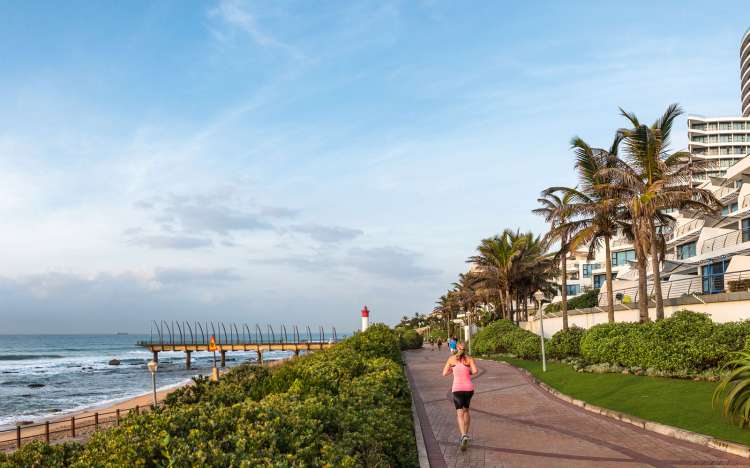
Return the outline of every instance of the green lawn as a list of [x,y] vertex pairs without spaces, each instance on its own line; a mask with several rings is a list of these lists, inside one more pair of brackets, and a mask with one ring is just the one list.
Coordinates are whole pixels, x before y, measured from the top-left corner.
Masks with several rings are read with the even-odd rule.
[[743,429],[732,425],[722,417],[719,410],[711,408],[711,399],[716,383],[708,382],[616,374],[577,373],[568,365],[548,361],[547,373],[541,373],[541,362],[521,360],[504,356],[497,356],[492,359],[504,361],[529,371],[540,380],[565,394],[592,404],[646,419],[750,446],[750,429]]

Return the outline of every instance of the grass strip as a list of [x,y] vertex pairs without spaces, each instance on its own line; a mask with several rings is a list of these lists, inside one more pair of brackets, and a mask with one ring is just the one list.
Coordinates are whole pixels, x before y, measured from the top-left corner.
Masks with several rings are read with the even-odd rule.
[[555,362],[548,362],[546,373],[542,372],[540,361],[532,361],[503,356],[492,356],[491,359],[508,363],[531,372],[536,378],[563,393],[592,404],[645,419],[730,441],[750,445],[750,430],[735,426],[722,416],[720,410],[712,408],[711,403],[712,394],[717,383],[713,382],[674,379],[609,373],[597,374],[576,372],[568,365]]

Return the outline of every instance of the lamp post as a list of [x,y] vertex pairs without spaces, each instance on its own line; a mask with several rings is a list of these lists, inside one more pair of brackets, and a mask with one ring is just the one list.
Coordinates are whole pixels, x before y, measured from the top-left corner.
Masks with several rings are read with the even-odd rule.
[[151,373],[152,377],[153,402],[155,410],[158,405],[157,399],[156,386],[156,374],[158,367],[158,363],[152,360],[148,364],[148,368]]
[[543,324],[542,301],[545,294],[538,290],[533,294],[538,306],[537,312],[539,316],[540,330],[541,351],[542,359],[542,368],[543,372],[546,372],[546,359],[545,352],[544,333]]

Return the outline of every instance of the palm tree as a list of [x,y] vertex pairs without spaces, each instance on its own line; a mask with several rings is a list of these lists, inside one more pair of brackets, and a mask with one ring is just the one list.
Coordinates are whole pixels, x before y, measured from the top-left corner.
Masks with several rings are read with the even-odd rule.
[[620,109],[622,114],[632,124],[632,128],[619,130],[625,149],[625,157],[618,160],[616,166],[604,168],[597,173],[610,181],[607,185],[627,213],[633,233],[639,273],[639,307],[641,321],[648,321],[647,257],[650,252],[654,284],[657,320],[664,317],[659,264],[659,246],[662,242],[658,228],[671,219],[662,211],[673,208],[693,210],[697,212],[713,213],[722,205],[709,190],[692,187],[691,175],[700,161],[693,160],[688,152],[669,153],[669,139],[674,120],[683,112],[677,104],[672,104],[652,126],[642,125],[635,115]]
[[470,257],[467,261],[475,266],[468,274],[468,280],[474,292],[474,306],[480,301],[493,303],[496,310],[500,310],[503,318],[519,321],[521,317],[521,305],[526,305],[530,296],[538,289],[548,292],[554,291],[553,280],[557,274],[554,257],[546,254],[545,245],[538,236],[534,236],[531,232],[523,233],[506,229],[499,235],[483,240],[477,249],[478,255]]
[[453,288],[462,308],[467,311],[472,309],[478,302],[477,292],[475,288],[477,280],[469,273],[461,273],[459,276],[458,281],[453,283]]
[[573,189],[557,187],[552,187],[542,192],[542,197],[537,200],[543,206],[533,210],[533,213],[544,216],[546,222],[551,224],[550,230],[545,237],[545,241],[548,245],[556,242],[560,243],[557,255],[561,266],[561,293],[562,301],[561,306],[562,314],[563,330],[568,331],[567,296],[567,255],[570,251],[570,242],[573,229],[569,222],[572,218],[573,212],[571,207],[573,199]]
[[482,240],[477,248],[478,254],[469,258],[467,262],[475,264],[476,268],[473,274],[477,279],[479,287],[484,294],[497,297],[502,318],[510,319],[510,309],[512,274],[512,264],[518,254],[518,247],[514,239],[514,233],[507,228],[499,235]]
[[513,287],[516,291],[517,303],[519,310],[521,302],[523,306],[524,317],[528,319],[528,301],[538,289],[547,295],[554,295],[556,289],[555,281],[559,274],[559,270],[555,255],[546,253],[546,246],[539,236],[534,236],[530,231],[523,235],[522,248],[517,260],[514,264]]
[[589,245],[589,259],[593,258],[596,250],[604,243],[608,314],[608,322],[614,322],[614,305],[611,256],[611,240],[617,233],[620,227],[618,211],[618,201],[608,187],[608,180],[600,174],[602,169],[616,166],[619,147],[622,137],[617,133],[609,150],[593,148],[579,137],[575,137],[570,141],[576,157],[575,167],[578,173],[579,185],[574,189],[562,187],[552,188],[552,190],[571,194],[571,211],[574,218],[556,229],[562,232],[553,234],[558,237],[569,231],[571,236],[570,245],[571,250],[583,245]]

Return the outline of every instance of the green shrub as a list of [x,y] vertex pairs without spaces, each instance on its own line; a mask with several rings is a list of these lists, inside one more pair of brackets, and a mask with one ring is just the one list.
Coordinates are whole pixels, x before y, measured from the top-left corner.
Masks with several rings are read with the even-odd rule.
[[[567,301],[567,309],[569,310],[596,307],[598,304],[599,289],[593,289]],[[561,309],[561,303],[559,302],[547,306],[544,310],[547,312],[559,312]]]
[[423,337],[413,329],[396,329],[399,335],[400,347],[401,350],[414,349],[418,349],[422,347],[423,343]]
[[431,329],[426,338],[429,342],[431,340],[435,342],[439,339],[446,343],[448,336],[446,329]]
[[510,321],[506,320],[498,320],[488,325],[478,332],[472,340],[472,353],[479,355],[484,355],[498,353],[509,353],[527,359],[537,359],[541,353],[540,337],[533,333],[520,328]]
[[586,330],[576,326],[571,326],[567,331],[561,330],[554,334],[547,343],[546,349],[550,357],[558,359],[562,359],[568,357],[576,357],[580,355],[580,345]]
[[687,311],[679,311],[669,318],[664,320],[642,324],[636,323],[618,323],[597,325],[588,330],[581,340],[581,355],[589,363],[606,363],[628,367],[652,368],[657,370],[673,372],[698,372],[721,365],[726,362],[732,352],[741,350],[745,344],[746,337],[750,335],[750,323],[744,322],[721,324],[714,324],[708,315]]
[[195,385],[179,389],[170,396],[164,409],[126,418],[119,427],[95,433],[85,445],[73,443],[51,446],[32,442],[11,455],[0,455],[0,466],[350,466],[418,466],[411,413],[411,397],[401,363],[398,334],[384,325],[373,325],[365,333],[359,333],[328,350],[314,353],[272,369],[243,364],[227,373],[219,383],[197,378]]

